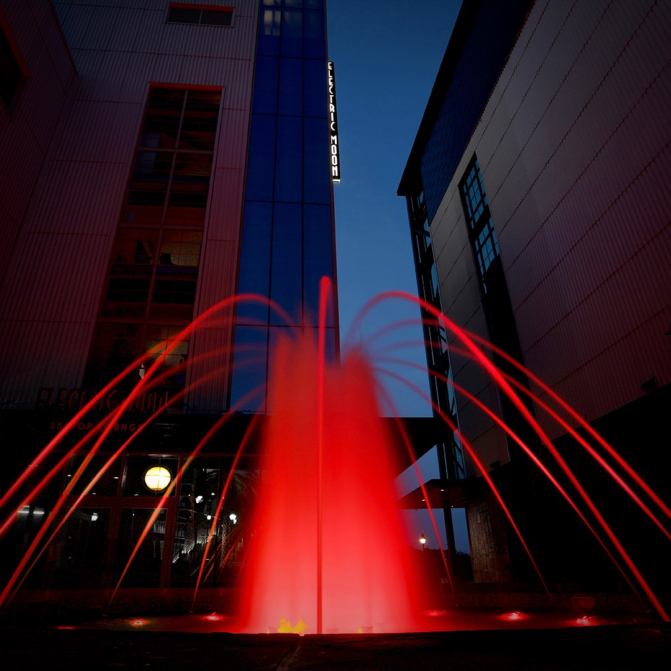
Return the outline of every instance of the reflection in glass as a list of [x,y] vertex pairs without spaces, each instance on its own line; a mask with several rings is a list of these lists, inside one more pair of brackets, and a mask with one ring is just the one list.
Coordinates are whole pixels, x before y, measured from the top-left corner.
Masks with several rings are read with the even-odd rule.
[[[270,275],[270,263],[272,212],[272,204],[249,201],[245,204],[244,220],[242,238],[238,287],[238,294],[254,293],[264,297],[269,297]],[[237,312],[237,319],[238,323],[256,320],[266,324],[268,316],[268,307],[258,303],[245,302],[238,303]]]
[[272,116],[258,115],[254,114],[252,117],[246,187],[246,197],[250,200],[272,201],[273,196],[274,167],[275,147],[275,136],[276,118]]
[[307,59],[303,61],[304,65],[304,115],[311,117],[327,117],[326,64],[325,60],[309,60]]
[[140,139],[140,147],[162,148],[175,149],[184,99],[185,91],[180,89],[158,88],[151,89],[147,112],[143,129]]
[[66,522],[61,533],[58,548],[58,557],[53,575],[52,586],[57,589],[69,588],[90,589],[100,588],[101,577],[104,573],[104,565],[107,552],[107,539],[109,530],[110,508],[76,508]]
[[305,118],[304,123],[304,202],[330,204],[331,200],[331,184],[328,159],[330,149],[327,120],[325,119]]
[[136,161],[132,175],[128,200],[127,220],[137,223],[161,223],[164,207],[173,158],[173,154],[169,152],[156,152],[140,151],[137,155]]
[[281,39],[281,55],[292,57],[303,57],[303,12],[299,9],[282,9],[282,16]]
[[304,49],[306,58],[312,58],[321,59],[325,58],[325,36],[324,15],[322,11],[304,11],[305,33],[305,44]]
[[[86,384],[94,387],[98,387],[110,381],[125,369],[139,356],[142,339],[142,324],[102,323],[98,327],[87,370]],[[134,375],[130,375],[122,382],[116,386],[132,386],[136,381]]]
[[267,9],[263,10],[262,19],[260,23],[257,50],[257,55],[279,55],[280,47],[281,19],[281,10]]
[[302,183],[303,179],[302,166],[302,119],[298,117],[277,117],[277,154],[275,168],[275,200],[279,201],[300,203],[302,199]]
[[278,112],[282,115],[292,115],[299,116],[302,114],[303,88],[303,73],[302,60],[294,58],[280,58],[280,65],[279,107]]
[[175,165],[172,178],[166,219],[166,223],[188,225],[200,224],[204,221],[212,166],[212,154],[186,153],[176,153]]
[[[166,509],[161,509],[156,519],[150,527],[149,532],[142,542],[122,582],[120,587],[158,587],[160,582],[164,545],[166,521]],[[134,508],[122,510],[120,525],[114,564],[114,582],[118,581],[134,549],[155,509]]]
[[[300,204],[276,203],[274,208],[271,273],[271,299],[286,311],[291,319],[298,325],[302,324],[302,208]],[[271,310],[270,323],[286,325],[286,320]]]
[[[89,491],[88,495],[107,496],[117,496],[121,472],[121,457],[118,457],[100,477]],[[83,473],[77,480],[71,491],[71,495],[79,495],[92,481],[109,459],[109,455],[95,455],[90,461]],[[76,455],[71,458],[68,466],[65,485],[67,486],[75,475],[85,458],[83,455]]]
[[[221,91],[201,90],[189,90],[187,98],[179,141],[179,149],[192,149],[206,151],[212,151],[214,146],[221,95]],[[225,14],[219,12],[216,14]]]
[[254,90],[253,112],[257,114],[275,114],[277,110],[278,75],[279,59],[275,57],[265,56],[258,56],[256,62]]
[[[331,207],[327,205],[306,205],[304,207],[304,248],[303,253],[304,275],[304,294],[306,319],[314,325],[318,319],[319,297],[319,286],[321,277],[325,275],[333,279],[333,242],[332,238]],[[332,294],[327,309],[327,326],[335,326],[335,320],[333,295]]]
[[[263,412],[265,408],[265,394],[268,327],[236,326],[235,333],[234,355],[231,392],[231,407],[235,406],[238,411],[253,411]],[[250,398],[241,405],[237,405],[246,395],[260,387],[260,393]]]

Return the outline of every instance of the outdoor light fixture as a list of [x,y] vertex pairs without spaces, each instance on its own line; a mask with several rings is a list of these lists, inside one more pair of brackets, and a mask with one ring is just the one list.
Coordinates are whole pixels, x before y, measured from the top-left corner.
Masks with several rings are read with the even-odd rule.
[[423,549],[426,543],[427,543],[427,539],[425,538],[424,534],[422,534],[419,540],[419,541],[421,545]]
[[160,492],[166,489],[172,480],[172,475],[169,469],[163,466],[157,465],[149,468],[144,475],[144,485],[150,490],[154,492]]
[[236,513],[232,513],[229,515],[229,519],[234,523],[232,524],[237,524],[237,517]]

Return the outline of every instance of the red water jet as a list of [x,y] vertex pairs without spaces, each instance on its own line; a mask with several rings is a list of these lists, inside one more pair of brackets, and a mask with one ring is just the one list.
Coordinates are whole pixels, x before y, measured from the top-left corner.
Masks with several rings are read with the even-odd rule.
[[[360,354],[352,354],[342,366],[326,362],[320,365],[317,344],[305,335],[300,342],[281,341],[275,357],[275,367],[269,384],[269,417],[263,438],[261,470],[263,475],[255,518],[255,530],[248,556],[244,588],[245,601],[240,604],[240,629],[248,632],[295,631],[302,620],[299,633],[317,633],[318,613],[318,582],[321,578],[322,623],[325,631],[351,632],[364,631],[404,631],[416,629],[417,597],[421,590],[404,547],[402,522],[391,482],[401,469],[395,464],[389,436],[380,420],[371,368]],[[321,495],[321,545],[318,541],[319,513],[319,444],[322,464]],[[321,553],[321,572],[317,566]]]

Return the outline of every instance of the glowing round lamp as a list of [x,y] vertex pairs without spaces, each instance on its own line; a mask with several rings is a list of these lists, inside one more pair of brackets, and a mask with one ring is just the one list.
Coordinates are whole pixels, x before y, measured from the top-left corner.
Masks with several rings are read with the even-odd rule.
[[145,486],[150,490],[154,492],[160,492],[166,489],[171,482],[172,476],[170,470],[163,466],[152,466],[145,472],[144,479]]
[[423,534],[422,534],[419,540],[419,541],[423,548],[425,544],[426,544],[427,540]]

